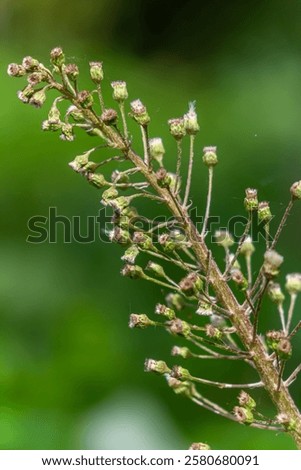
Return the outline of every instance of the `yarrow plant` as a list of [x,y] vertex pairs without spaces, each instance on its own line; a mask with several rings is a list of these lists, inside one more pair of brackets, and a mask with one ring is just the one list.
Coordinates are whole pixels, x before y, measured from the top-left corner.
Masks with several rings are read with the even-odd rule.
[[[170,366],[163,360],[150,358],[145,360],[145,371],[162,375],[175,393],[183,395],[199,406],[238,423],[254,427],[289,433],[301,450],[301,415],[290,394],[289,388],[301,370],[301,365],[286,375],[285,369],[292,355],[292,343],[301,325],[301,320],[294,321],[296,299],[301,290],[301,273],[293,273],[286,276],[285,290],[290,299],[288,311],[284,308],[285,295],[277,279],[284,258],[275,249],[292,207],[301,197],[301,180],[291,184],[289,202],[274,236],[270,232],[271,210],[268,202],[258,200],[257,189],[247,188],[244,203],[247,216],[244,232],[236,246],[232,234],[225,230],[215,232],[215,246],[207,242],[214,170],[218,162],[216,146],[206,146],[203,151],[203,163],[208,169],[208,189],[205,212],[200,231],[191,218],[191,184],[193,169],[195,141],[199,128],[195,105],[190,104],[186,115],[168,120],[169,131],[175,142],[177,156],[171,171],[164,166],[165,149],[161,137],[151,137],[149,132],[151,119],[145,106],[140,99],[132,100],[127,111],[128,90],[125,81],[115,81],[111,83],[115,107],[110,109],[104,101],[102,90],[104,75],[102,62],[90,62],[90,76],[93,83],[92,90],[80,90],[78,82],[79,70],[76,64],[67,63],[62,48],[56,47],[50,53],[50,68],[30,56],[25,57],[20,65],[13,63],[8,66],[8,74],[13,77],[27,78],[27,85],[17,94],[21,102],[40,108],[55,91],[47,119],[42,122],[42,130],[59,133],[62,140],[73,141],[77,130],[99,139],[101,143],[76,156],[69,166],[96,188],[102,191],[102,204],[112,211],[112,229],[109,234],[110,241],[120,244],[123,249],[121,274],[132,279],[150,281],[162,287],[166,293],[166,301],[154,306],[154,316],[132,313],[129,322],[131,328],[161,327],[181,342],[172,348],[171,354],[182,362],[194,358],[204,361],[241,361],[257,373],[257,381],[245,383],[225,383],[194,375],[180,364]],[[263,296],[269,296],[279,314],[279,329],[259,333],[258,329]],[[254,220],[264,223],[265,232],[265,252],[255,279],[252,264],[255,248],[251,237]],[[134,205],[137,198],[145,198],[156,203],[158,211],[165,205],[172,217],[163,221],[150,220],[145,214],[140,214]],[[232,410],[212,401],[204,391],[208,387],[238,390],[237,404]],[[261,412],[250,391],[259,388],[266,392],[275,406],[275,416],[267,418]],[[129,122],[128,115],[140,129],[143,147],[143,156],[136,152],[128,128]],[[225,264],[219,267],[215,259],[214,247],[225,249]],[[100,171],[106,165],[113,165],[112,178],[106,178]],[[189,156],[184,158],[182,149],[184,139],[189,140]],[[113,148],[117,155],[96,158],[97,153],[103,154]],[[138,263],[142,253],[150,259],[145,267]],[[207,444],[193,443],[191,449],[207,449]],[[184,163],[186,178],[182,178]],[[169,265],[176,267],[169,273]]]

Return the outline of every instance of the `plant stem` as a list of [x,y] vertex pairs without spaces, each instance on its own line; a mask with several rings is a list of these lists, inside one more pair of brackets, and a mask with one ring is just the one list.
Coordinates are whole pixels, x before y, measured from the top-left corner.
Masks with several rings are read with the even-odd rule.
[[192,177],[192,173],[194,154],[194,141],[195,137],[194,135],[190,135],[190,143],[189,158],[189,162],[187,180],[186,184],[185,193],[183,204],[184,209],[187,207],[190,191]]
[[201,235],[204,239],[206,232],[210,211],[211,201],[212,192],[213,174],[213,166],[208,167],[208,187],[207,200],[205,213],[203,225]]

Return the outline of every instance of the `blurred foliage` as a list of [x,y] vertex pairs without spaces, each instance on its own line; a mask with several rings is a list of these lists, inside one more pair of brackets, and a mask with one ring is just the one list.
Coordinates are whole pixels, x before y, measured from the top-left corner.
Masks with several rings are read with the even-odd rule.
[[[220,161],[216,174],[213,214],[221,214],[223,225],[231,215],[243,213],[242,200],[245,186],[258,187],[261,199],[269,199],[273,211],[278,219],[287,200],[289,184],[300,178],[301,60],[300,1],[200,1],[196,0],[165,2],[136,0],[96,0],[64,2],[28,0],[24,2],[1,0],[0,9],[1,105],[0,109],[1,183],[0,219],[1,223],[0,326],[0,447],[5,449],[72,448],[136,448],[137,436],[146,433],[139,443],[142,448],[185,448],[193,441],[206,441],[215,449],[235,449],[294,448],[287,436],[237,426],[198,408],[187,400],[173,395],[162,379],[142,373],[144,357],[165,358],[172,364],[169,354],[174,339],[156,331],[131,331],[126,327],[130,312],[151,313],[156,302],[164,298],[160,289],[121,278],[119,274],[121,249],[98,242],[90,244],[64,244],[62,229],[57,244],[26,244],[28,219],[34,215],[47,215],[50,207],[57,207],[58,214],[81,217],[83,234],[87,217],[99,213],[99,194],[68,169],[67,162],[94,143],[80,136],[72,143],[60,142],[55,135],[42,134],[40,127],[47,105],[41,111],[23,106],[15,97],[19,84],[5,75],[7,63],[21,61],[24,55],[36,56],[46,63],[49,49],[59,44],[63,46],[69,59],[78,63],[82,71],[81,86],[88,86],[87,60],[103,60],[106,74],[105,99],[111,103],[109,80],[126,79],[132,100],[138,97],[146,103],[152,117],[151,134],[164,137],[169,165],[174,166],[175,146],[167,131],[166,119],[184,114],[189,100],[196,100],[201,126],[197,154],[206,145],[217,144]],[[285,256],[284,272],[300,270],[300,208],[295,207],[278,248]],[[235,364],[193,364],[204,377],[228,381],[247,381],[246,371]],[[196,157],[193,195],[204,209],[206,170]],[[261,317],[261,327],[277,321],[276,310],[266,301]],[[300,384],[293,385],[293,395],[300,405]],[[223,400],[224,392],[209,390],[212,398]],[[235,403],[235,397],[231,393],[225,398],[230,409]],[[295,344],[295,356],[300,356],[300,345]],[[137,134],[133,124],[131,131],[135,142]]]

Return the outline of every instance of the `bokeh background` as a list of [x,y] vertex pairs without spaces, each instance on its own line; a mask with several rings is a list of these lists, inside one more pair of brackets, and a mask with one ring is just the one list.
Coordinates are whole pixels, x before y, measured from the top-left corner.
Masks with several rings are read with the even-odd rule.
[[[301,5],[299,1],[263,0],[197,1],[120,0],[26,1],[0,0],[1,125],[0,130],[1,153],[0,336],[0,448],[6,449],[186,449],[192,441],[206,441],[215,449],[290,449],[294,446],[287,436],[246,428],[214,416],[171,392],[161,378],[143,372],[144,357],[167,358],[175,339],[157,331],[132,331],[127,328],[129,312],[151,313],[156,302],[164,298],[161,289],[119,277],[121,248],[97,242],[89,244],[63,243],[63,230],[58,230],[58,243],[26,244],[28,219],[34,215],[47,215],[50,206],[65,216],[81,216],[83,234],[88,216],[98,214],[100,194],[71,171],[67,164],[75,155],[90,147],[90,141],[80,137],[73,143],[61,142],[56,135],[41,133],[40,124],[47,111],[24,106],[15,97],[21,83],[6,76],[7,63],[21,61],[25,55],[31,55],[46,63],[50,48],[61,44],[70,62],[76,61],[82,70],[82,86],[88,86],[87,64],[89,60],[103,60],[107,82],[104,86],[105,99],[110,102],[110,80],[126,79],[131,99],[142,98],[152,115],[151,134],[164,137],[169,166],[175,164],[175,144],[168,135],[166,119],[184,114],[189,101],[196,100],[201,128],[198,138],[193,191],[196,200],[204,207],[206,172],[199,157],[203,145],[217,145],[220,161],[216,174],[213,209],[226,222],[231,215],[244,213],[242,202],[245,186],[258,187],[262,200],[269,199],[274,214],[279,218],[288,199],[290,183],[300,178],[301,124]],[[278,248],[285,257],[284,272],[300,271],[301,208],[295,207]],[[204,377],[228,381],[248,380],[247,371],[234,364],[193,364]],[[268,324],[278,327],[276,310],[265,301],[260,328]],[[230,410],[235,405],[235,396],[209,389],[210,396],[225,403]],[[292,386],[292,393],[300,406],[300,380]],[[294,357],[287,371],[297,365],[301,347],[296,343]],[[263,396],[256,396],[271,417],[273,410]],[[299,302],[295,320],[301,315]],[[139,137],[132,125],[133,139]]]

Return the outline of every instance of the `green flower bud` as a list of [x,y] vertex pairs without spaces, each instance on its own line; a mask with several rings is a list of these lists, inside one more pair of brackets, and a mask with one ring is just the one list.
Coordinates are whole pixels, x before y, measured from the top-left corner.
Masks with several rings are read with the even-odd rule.
[[142,249],[147,250],[151,250],[154,248],[152,240],[150,236],[142,232],[139,232],[137,231],[133,233],[133,238],[132,236],[133,243],[134,243],[141,247]]
[[181,140],[186,134],[186,131],[185,127],[184,120],[183,118],[176,118],[174,119],[170,119],[168,122],[170,134],[177,140]]
[[50,59],[52,64],[57,67],[60,68],[64,65],[65,61],[65,56],[62,49],[60,47],[56,47],[52,49],[50,53]]
[[144,370],[147,372],[154,372],[160,375],[169,374],[171,370],[170,369],[164,361],[157,361],[153,359],[146,359],[145,362],[144,366]]
[[167,376],[167,382],[170,388],[174,389],[173,390],[176,394],[180,394],[191,395],[192,384],[188,381],[181,381],[171,376]]
[[293,295],[298,293],[301,292],[301,274],[299,273],[291,273],[293,274],[288,274],[286,277],[286,283],[285,287],[287,291],[290,295]]
[[290,190],[293,200],[300,199],[301,199],[301,180],[296,182],[291,186]]
[[155,322],[154,322],[147,317],[147,315],[143,314],[131,314],[130,316],[129,323],[129,327],[132,328],[137,328],[144,329],[150,326],[154,326],[155,324]]
[[137,246],[135,245],[131,245],[125,252],[121,259],[127,263],[132,264],[134,264],[136,259],[139,254],[139,250]]
[[203,283],[202,279],[195,273],[193,272],[191,273],[190,273],[179,282],[179,286],[182,291],[185,295],[190,296],[198,295],[199,293],[203,288]]
[[75,138],[74,134],[73,133],[73,127],[71,124],[67,123],[62,123],[61,130],[61,134],[60,136],[61,140],[72,142]]
[[247,236],[241,246],[241,248],[240,253],[245,256],[248,257],[252,255],[254,253],[255,249],[254,245],[252,242],[252,238],[249,236]]
[[211,324],[207,324],[205,327],[205,331],[207,336],[210,338],[217,340],[221,340],[223,336],[223,332]]
[[144,273],[141,267],[137,265],[126,264],[123,268],[122,267],[121,273],[123,276],[128,277],[132,279],[140,279],[145,277]]
[[121,229],[120,227],[116,226],[109,234],[109,238],[111,242],[114,242],[123,245],[128,245],[131,243],[129,231]]
[[242,272],[238,269],[235,269],[231,271],[231,278],[235,283],[239,289],[239,290],[244,291],[248,288],[248,283],[247,279],[243,276]]
[[88,176],[88,180],[90,184],[97,188],[102,188],[108,184],[103,175],[99,173],[89,173]]
[[164,233],[160,235],[158,239],[159,243],[163,248],[164,251],[167,252],[172,252],[176,249],[177,245],[177,244],[171,237],[168,233]]
[[234,240],[231,234],[226,230],[217,230],[214,235],[216,240],[216,243],[220,246],[224,247],[225,249],[230,247],[234,244]]
[[139,99],[136,100],[131,102],[130,106],[131,108],[131,116],[139,125],[143,126],[147,126],[150,122],[150,118],[147,112],[146,108],[143,104]]
[[[63,123],[60,121],[56,121],[44,120],[42,123],[42,130],[45,131],[56,131],[60,129],[61,129]],[[70,163],[69,165],[71,166]]]
[[240,422],[246,424],[252,424],[254,421],[254,417],[252,412],[250,409],[243,407],[236,406],[235,408],[234,406],[233,412],[238,422]]
[[283,262],[283,257],[275,251],[273,250],[268,250],[264,255],[264,259],[263,270],[265,275],[268,279],[272,279],[273,277],[277,276],[279,272],[279,268]]
[[104,77],[103,68],[103,63],[101,62],[91,62],[89,63],[90,67],[90,76],[92,80],[95,84],[100,84]]
[[101,201],[103,205],[108,205],[108,203],[112,200],[117,198],[118,196],[118,192],[116,188],[112,187],[109,188],[103,192],[102,197],[102,201]]
[[72,63],[70,64],[66,64],[63,69],[68,78],[73,81],[76,81],[79,75],[79,70],[77,65]]
[[34,92],[34,93],[29,100],[29,104],[37,108],[40,108],[44,103],[46,99],[46,97],[45,88]]
[[163,304],[158,303],[155,308],[155,314],[161,315],[171,320],[175,319],[175,314],[174,310],[168,307]]
[[73,105],[69,107],[66,114],[67,116],[70,115],[76,122],[80,122],[84,120],[85,120],[85,118],[83,112],[75,106]]
[[14,63],[12,63],[8,65],[7,72],[9,76],[14,77],[21,77],[25,75],[26,73],[26,72],[25,68],[21,65]]
[[91,108],[93,105],[93,98],[92,94],[88,91],[86,90],[84,90],[78,93],[78,101],[84,109],[85,108]]
[[159,277],[165,277],[165,273],[163,267],[160,265],[151,261],[149,261],[145,269],[155,275]]
[[39,84],[44,81],[48,81],[48,77],[49,78],[47,74],[43,72],[34,72],[30,74],[29,74],[27,78],[28,83],[32,86],[35,86]]
[[258,217],[259,221],[263,221],[267,223],[273,218],[270,208],[269,203],[265,201],[258,203]]
[[117,170],[112,171],[111,180],[113,183],[120,184],[126,184],[130,183],[130,179],[127,173],[121,172]]
[[246,196],[244,200],[244,204],[247,211],[250,212],[254,211],[258,209],[258,203],[257,190],[252,188],[248,188],[245,190]]
[[40,65],[39,61],[35,59],[30,56],[25,56],[22,62],[22,67],[27,71],[25,72],[30,72],[38,70]]
[[122,212],[130,203],[130,199],[129,197],[119,196],[118,198],[112,199],[108,202],[108,205],[113,208],[113,209],[119,213],[123,213]]
[[201,300],[198,305],[198,307],[195,313],[201,316],[211,316],[213,313],[212,305],[207,301],[205,300]]
[[199,442],[201,443],[192,443],[190,447],[189,446],[189,450],[211,450],[211,447],[207,444],[203,443]]
[[197,115],[195,109],[195,103],[193,102],[189,104],[189,111],[184,116],[184,126],[187,134],[190,135],[196,135],[200,128],[197,119]]
[[238,397],[239,405],[250,410],[254,410],[256,407],[256,403],[254,399],[246,392],[245,391],[241,391]]
[[167,327],[168,331],[173,334],[176,335],[187,337],[191,334],[191,329],[188,323],[180,319],[176,318],[167,323]]
[[272,301],[278,305],[282,305],[283,301],[284,301],[285,297],[283,293],[279,284],[278,283],[270,282],[268,286],[267,292],[269,297]]
[[128,94],[126,82],[124,81],[114,81],[110,83],[113,89],[113,99],[118,102],[123,102],[128,98]]
[[217,147],[213,146],[203,147],[204,156],[203,154],[203,161],[206,166],[211,167],[215,166],[218,162],[218,159],[216,153]]
[[272,350],[276,352],[280,341],[283,339],[285,339],[285,334],[283,331],[279,331],[271,330],[266,333],[266,338],[268,347]]
[[109,108],[111,109],[105,109],[102,113],[100,118],[104,123],[105,124],[109,126],[111,125],[115,125],[117,121],[118,117],[118,116],[117,112],[113,109]]
[[180,294],[176,293],[169,293],[166,297],[166,301],[168,306],[177,310],[177,311],[181,311],[184,307],[185,306],[185,302],[183,298]]
[[192,377],[188,369],[186,369],[180,366],[175,365],[172,369],[171,373],[170,375],[174,378],[178,379],[179,380],[191,380]]
[[280,359],[285,361],[289,359],[291,359],[290,358],[292,354],[292,347],[290,341],[286,338],[284,338],[280,340],[277,346],[276,350]]
[[296,429],[296,423],[294,419],[290,419],[286,413],[279,413],[276,417],[276,419],[278,423],[283,425],[287,431],[295,431]]
[[32,97],[35,92],[35,91],[31,85],[27,85],[22,91],[18,91],[17,95],[20,100],[24,103],[26,104],[29,103],[30,98]]
[[160,167],[163,167],[163,157],[165,153],[165,151],[162,140],[161,138],[153,138],[149,140],[150,157],[155,160],[159,163]]
[[167,173],[166,169],[162,167],[156,172],[157,183],[158,181],[159,186],[165,188],[169,188],[171,185],[171,178],[170,173]]
[[171,355],[174,356],[180,356],[186,359],[192,356],[192,354],[190,350],[186,347],[181,347],[175,346],[172,348]]

